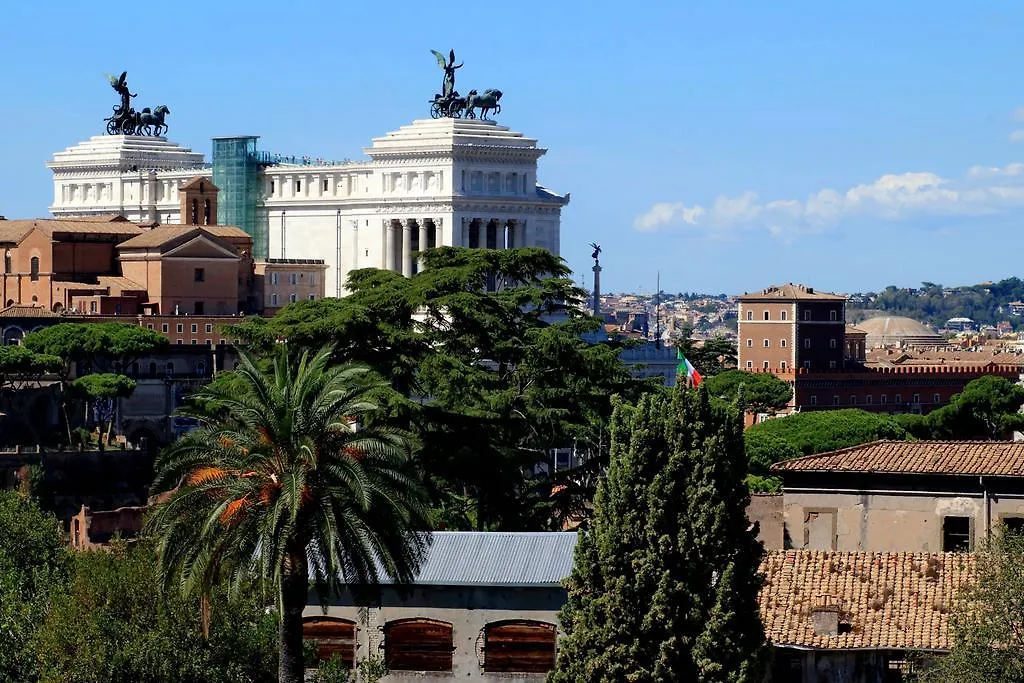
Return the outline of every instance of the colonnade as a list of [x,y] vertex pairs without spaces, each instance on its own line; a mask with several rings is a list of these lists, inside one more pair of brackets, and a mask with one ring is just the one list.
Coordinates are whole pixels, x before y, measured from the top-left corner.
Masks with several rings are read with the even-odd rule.
[[[475,248],[506,249],[518,248],[526,245],[526,227],[524,221],[512,219],[461,219],[461,225],[445,232],[442,218],[392,219],[384,221],[384,247],[381,267],[410,277],[424,267],[422,252],[443,245]],[[418,258],[413,257],[414,253],[421,254]]]

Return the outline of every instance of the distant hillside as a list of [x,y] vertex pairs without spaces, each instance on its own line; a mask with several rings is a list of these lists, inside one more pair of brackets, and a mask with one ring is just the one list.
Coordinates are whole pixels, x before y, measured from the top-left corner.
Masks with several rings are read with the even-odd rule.
[[1011,314],[1009,303],[1024,300],[1024,282],[1015,276],[998,282],[961,287],[944,287],[940,284],[924,282],[920,288],[899,288],[891,286],[878,293],[871,292],[851,295],[848,309],[848,319],[858,321],[882,311],[892,314],[906,316],[941,328],[951,318],[968,317],[980,325],[994,325],[1001,321],[1010,321],[1016,329],[1024,326],[1023,318]]

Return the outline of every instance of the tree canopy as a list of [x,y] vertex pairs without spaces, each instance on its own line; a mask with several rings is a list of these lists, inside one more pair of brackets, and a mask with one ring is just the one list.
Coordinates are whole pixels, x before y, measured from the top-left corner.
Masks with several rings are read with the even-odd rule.
[[758,413],[768,413],[786,408],[794,392],[790,385],[770,373],[754,373],[738,370],[728,370],[707,378],[704,384],[707,390],[712,396],[731,402],[743,410]]
[[1024,415],[1019,411],[1024,402],[1024,387],[998,376],[983,376],[968,383],[961,392],[953,396],[950,403],[923,416],[909,414],[899,417],[900,423],[915,437],[925,439],[983,440],[999,440],[1012,438],[1012,431],[1024,430]]
[[560,645],[556,669],[547,678],[552,683],[577,683],[613,681],[658,682],[687,681],[760,683],[765,650],[757,603],[760,580],[757,571],[762,549],[744,514],[749,500],[743,481],[745,470],[740,412],[711,404],[706,393],[679,389],[669,394],[646,396],[636,406],[619,403],[612,419],[612,453],[606,478],[599,484],[591,528],[579,538],[572,572],[567,581],[568,600],[559,617],[566,634]]
[[579,510],[592,492],[575,484],[591,480],[585,472],[543,473],[552,448],[575,446],[576,452],[588,455],[588,468],[600,469],[606,460],[612,394],[635,397],[654,388],[649,382],[634,380],[618,357],[621,347],[615,342],[588,344],[583,335],[598,328],[598,321],[583,312],[583,293],[572,281],[564,261],[542,249],[488,250],[441,247],[424,253],[426,267],[411,278],[375,269],[353,271],[347,284],[349,297],[293,304],[270,320],[250,319],[232,329],[233,335],[264,349],[285,338],[293,352],[334,343],[335,361],[365,363],[392,384],[396,392],[387,400],[393,420],[410,425],[421,445],[420,460],[430,486],[436,525],[443,527],[521,529],[548,526],[558,529],[568,510]]

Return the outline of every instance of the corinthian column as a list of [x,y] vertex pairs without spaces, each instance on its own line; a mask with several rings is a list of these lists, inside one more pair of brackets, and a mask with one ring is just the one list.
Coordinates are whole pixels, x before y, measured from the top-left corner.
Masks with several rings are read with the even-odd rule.
[[411,255],[413,220],[409,219],[404,222],[402,226],[402,262],[401,271],[404,277],[412,277],[412,257]]
[[425,262],[422,255],[425,253],[428,247],[428,229],[425,219],[419,223],[418,245],[420,254],[419,261],[419,271],[422,271],[425,267]]
[[390,221],[385,221],[385,248],[384,269],[391,271],[395,271],[395,232],[393,223]]

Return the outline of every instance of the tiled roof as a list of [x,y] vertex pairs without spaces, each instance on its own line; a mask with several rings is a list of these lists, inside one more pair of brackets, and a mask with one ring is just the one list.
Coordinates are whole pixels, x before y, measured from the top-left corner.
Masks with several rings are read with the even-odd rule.
[[0,318],[52,318],[59,316],[42,306],[27,304],[14,304],[0,310]]
[[99,285],[113,290],[126,291],[146,291],[146,288],[138,283],[122,276],[99,276],[97,279]]
[[[952,643],[949,619],[952,606],[962,588],[974,579],[974,557],[965,553],[904,553],[786,550],[769,552],[760,565],[764,583],[759,596],[760,610],[767,639],[775,646],[833,649],[893,649],[948,650]],[[817,634],[812,623],[812,610],[823,603],[839,610],[839,633],[834,636]]]
[[765,301],[776,300],[819,300],[846,301],[846,296],[825,292],[820,292],[811,287],[789,283],[783,285],[770,287],[756,293],[747,293],[737,297],[740,301],[761,300]]
[[80,218],[7,220],[0,222],[0,242],[18,242],[33,229],[37,228],[42,230],[47,235],[51,236],[55,233],[79,233],[121,235],[130,236],[140,234],[143,230],[131,222],[112,216],[95,216]]
[[424,564],[415,582],[421,585],[474,586],[521,586],[548,587],[559,586],[571,571],[577,538],[576,532],[432,532],[432,540]]
[[902,474],[927,474],[1024,477],[1024,442],[992,441],[894,441],[882,440],[835,451],[802,457],[772,465],[772,472],[860,472]]
[[118,245],[118,249],[129,248],[150,248],[161,247],[180,238],[190,238],[203,232],[221,238],[227,238],[250,237],[242,228],[231,226],[163,225],[145,232]]
[[62,288],[73,291],[99,291],[105,289],[105,287],[97,283],[86,283],[71,281],[60,281],[56,280],[51,283],[56,288]]
[[211,180],[209,176],[197,175],[188,180],[182,185],[180,186],[179,191],[183,189],[189,189],[193,187],[197,187],[201,184],[203,184],[204,188],[213,191],[219,191],[219,189]]

